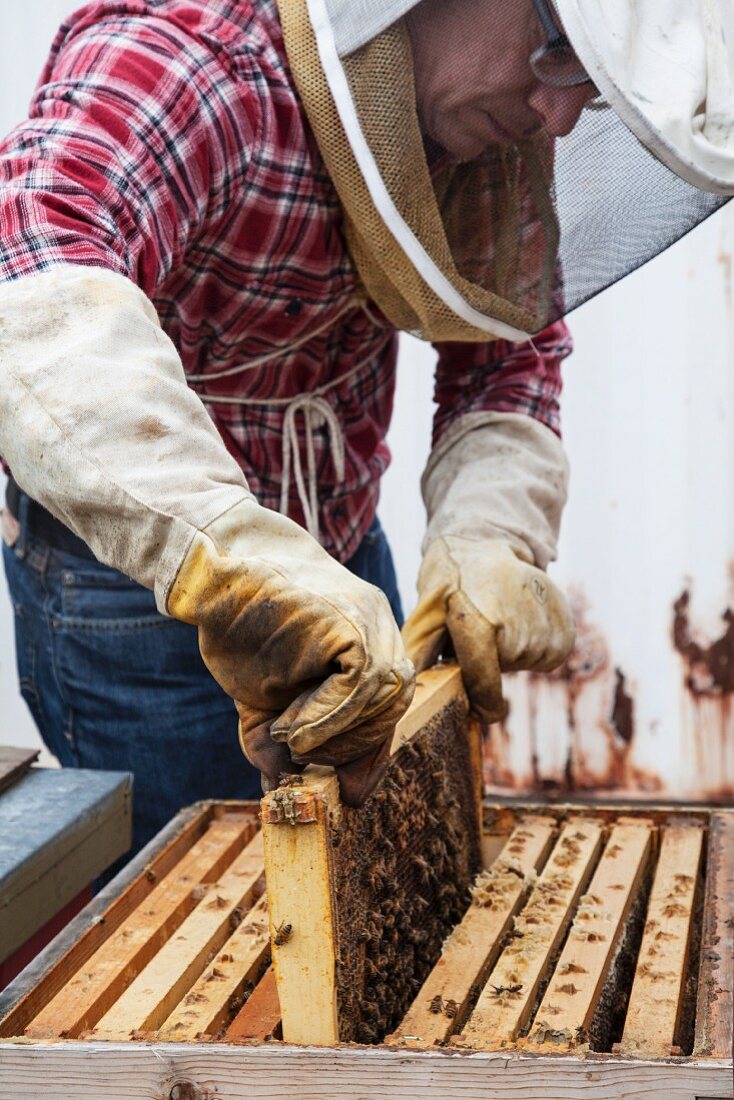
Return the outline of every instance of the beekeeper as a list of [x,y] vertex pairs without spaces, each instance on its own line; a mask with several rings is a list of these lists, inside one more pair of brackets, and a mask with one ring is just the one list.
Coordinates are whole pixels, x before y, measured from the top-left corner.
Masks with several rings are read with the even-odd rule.
[[[390,735],[412,696],[414,671],[453,646],[475,709],[487,721],[502,713],[502,670],[556,667],[573,643],[565,600],[544,573],[554,553],[568,474],[558,432],[559,364],[570,348],[562,314],[665,247],[722,203],[734,183],[732,63],[734,16],[722,0],[603,0],[294,0],[113,0],[101,0],[77,11],[58,33],[28,115],[0,146],[0,449],[12,473],[4,522],[5,563],[15,610],[20,683],[47,744],[64,764],[131,769],[136,777],[135,839],[138,846],[180,806],[198,797],[254,794],[234,746],[237,715],[242,748],[269,783],[310,761],[337,765],[345,798],[358,804],[380,776]],[[435,444],[422,482],[428,515],[418,606],[401,641],[399,600],[387,544],[375,517],[393,394],[397,329],[437,344]]]

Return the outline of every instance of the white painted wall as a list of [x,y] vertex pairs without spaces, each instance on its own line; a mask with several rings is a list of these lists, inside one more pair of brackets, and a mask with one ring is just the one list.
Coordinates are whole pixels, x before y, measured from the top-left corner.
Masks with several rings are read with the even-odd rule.
[[[681,688],[681,668],[669,642],[672,602],[692,578],[695,621],[709,638],[721,633],[719,618],[730,594],[729,560],[734,549],[734,514],[731,489],[734,399],[731,257],[734,252],[734,209],[719,214],[667,254],[577,312],[571,319],[578,351],[566,365],[565,435],[573,467],[571,499],[564,524],[560,564],[552,570],[561,582],[582,591],[608,665],[574,717],[584,723],[583,737],[569,725],[568,692],[562,684],[530,687],[519,676],[511,689],[514,705],[507,737],[496,736],[497,760],[515,782],[527,773],[531,752],[538,754],[541,775],[557,778],[570,748],[592,760],[605,755],[615,665],[623,669],[634,698],[638,731],[631,756],[636,767],[663,775],[668,790],[690,791],[727,774],[734,786],[734,729],[722,728],[717,712],[703,741],[693,730],[699,722]],[[391,442],[395,460],[384,481],[381,514],[393,546],[406,610],[412,608],[424,519],[418,484],[430,443],[433,352],[408,338],[403,345]],[[57,23],[75,5],[67,0],[46,0],[21,6],[2,0],[3,33],[0,39],[0,130],[5,131],[21,117]],[[36,734],[18,696],[13,665],[12,620],[4,587],[0,584],[0,740],[32,744]]]

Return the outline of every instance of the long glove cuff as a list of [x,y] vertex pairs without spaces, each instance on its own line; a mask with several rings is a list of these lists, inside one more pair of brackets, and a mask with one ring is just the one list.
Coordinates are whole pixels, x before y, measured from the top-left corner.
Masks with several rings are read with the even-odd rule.
[[432,452],[422,479],[422,490],[428,516],[423,552],[440,536],[454,535],[480,541],[499,538],[507,541],[521,558],[544,569],[556,556],[561,514],[567,496],[568,464],[560,439],[548,428],[531,417],[511,413],[480,412],[467,414],[455,422]]
[[155,591],[159,608],[164,609],[168,590],[196,532],[249,494],[245,480],[198,396],[188,387],[178,352],[161,328],[154,307],[139,288],[121,274],[99,268],[65,264],[0,285],[0,447],[20,485],[90,546],[97,557]]

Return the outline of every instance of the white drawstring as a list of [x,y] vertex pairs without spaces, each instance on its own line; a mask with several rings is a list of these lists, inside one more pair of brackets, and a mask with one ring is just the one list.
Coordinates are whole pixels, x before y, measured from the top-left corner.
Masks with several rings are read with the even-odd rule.
[[[308,532],[315,538],[319,539],[319,517],[318,488],[313,431],[327,425],[337,485],[343,483],[345,471],[345,447],[342,429],[334,409],[323,397],[306,393],[298,396],[287,406],[283,424],[283,467],[280,506],[280,512],[287,515],[291,473],[291,462],[299,499],[304,515]],[[304,419],[308,488],[304,481],[296,417],[300,411]]]
[[[287,515],[291,480],[293,476],[308,532],[316,539],[320,538],[318,488],[314,439],[314,431],[326,426],[336,477],[336,485],[342,485],[345,475],[345,445],[343,431],[335,410],[324,397],[326,393],[348,381],[375,358],[377,351],[372,350],[369,355],[359,361],[344,374],[310,392],[282,398],[242,398],[230,396],[199,395],[205,404],[224,404],[245,407],[284,407],[282,455],[283,466],[279,511]],[[296,418],[298,413],[303,414],[306,452],[306,480],[304,476]]]

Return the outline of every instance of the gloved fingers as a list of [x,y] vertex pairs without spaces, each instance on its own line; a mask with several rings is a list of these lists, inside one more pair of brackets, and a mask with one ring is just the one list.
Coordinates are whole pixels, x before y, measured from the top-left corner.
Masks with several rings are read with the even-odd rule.
[[291,748],[293,759],[300,764],[310,763],[337,767],[355,760],[384,742],[391,742],[398,721],[408,707],[414,691],[414,683],[405,686],[401,694],[393,698],[388,706],[379,713],[370,713],[344,731],[303,753],[296,752]]
[[561,603],[554,611],[550,618],[545,649],[535,666],[537,671],[551,671],[559,667],[570,655],[574,647],[576,638],[576,632],[570,611],[564,597],[559,594]]
[[[356,807],[362,805],[382,779],[389,764],[393,730],[396,720],[392,714],[381,721],[373,719],[370,730],[356,728],[353,741],[348,742],[349,733],[335,739],[330,753],[327,745],[310,756],[293,759],[286,743],[274,741],[270,733],[270,717],[240,708],[242,712],[239,726],[240,742],[247,759],[261,771],[263,789],[265,793],[277,787],[282,774],[299,773],[309,763],[336,765],[342,800],[345,804]],[[361,749],[361,754],[355,758],[354,753]]]
[[434,591],[423,597],[404,625],[402,631],[402,636],[408,656],[415,666],[417,673],[433,666],[444,653],[449,637],[446,622],[446,611],[443,593],[438,593]]
[[389,737],[367,753],[348,763],[337,766],[336,771],[339,782],[341,800],[348,806],[360,808],[381,782],[389,766],[390,756],[391,738]]
[[294,773],[302,770],[300,766],[292,760],[287,745],[275,742],[271,737],[270,728],[273,716],[258,712],[254,712],[242,707],[238,707],[240,715],[239,730],[240,743],[244,754],[251,764],[261,771],[263,789],[265,793],[277,786],[281,775],[285,773]]
[[300,694],[273,724],[272,736],[280,741],[286,740],[295,758],[303,758],[342,735],[358,741],[356,731],[376,723],[394,726],[411,701],[414,689],[414,669],[404,653],[400,637],[396,630],[391,652],[368,663],[364,658],[346,671],[336,671],[323,682]]
[[501,672],[497,641],[497,629],[477,609],[471,600],[460,590],[450,596],[447,622],[467,693],[473,709],[485,723],[499,722],[506,714],[507,708],[502,691]]
[[392,691],[387,695],[378,693],[369,705],[365,707],[357,720],[341,733],[315,744],[305,752],[296,752],[292,738],[288,738],[288,744],[292,751],[294,759],[299,763],[319,763],[337,767],[357,759],[376,746],[391,745],[396,725],[406,712],[415,691],[415,677],[413,673],[413,665],[406,661],[406,674],[398,691]]
[[541,672],[553,671],[569,656],[575,642],[575,632],[571,614],[564,595],[545,577],[546,600],[541,608],[533,604],[528,612],[509,628],[504,629],[499,639],[500,660],[503,671],[531,670]]

